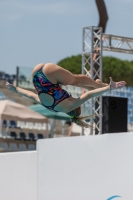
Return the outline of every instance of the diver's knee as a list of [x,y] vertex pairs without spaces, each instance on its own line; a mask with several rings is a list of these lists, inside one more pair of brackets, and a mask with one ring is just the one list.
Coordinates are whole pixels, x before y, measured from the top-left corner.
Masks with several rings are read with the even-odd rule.
[[74,77],[73,78],[73,82],[72,80],[71,85],[75,85],[74,86],[78,85],[78,79],[77,75],[73,75]]

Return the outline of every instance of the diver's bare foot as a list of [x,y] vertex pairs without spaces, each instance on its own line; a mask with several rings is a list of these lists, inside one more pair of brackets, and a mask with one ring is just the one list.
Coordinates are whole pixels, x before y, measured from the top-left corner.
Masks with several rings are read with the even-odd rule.
[[[100,87],[104,87],[110,85],[106,83],[103,83],[100,79],[96,79],[96,81],[94,81],[100,85]],[[87,75],[91,78],[91,70],[89,70]]]
[[94,81],[100,85],[100,87],[104,87],[109,85],[107,83],[103,83],[100,79],[96,79],[96,81]]

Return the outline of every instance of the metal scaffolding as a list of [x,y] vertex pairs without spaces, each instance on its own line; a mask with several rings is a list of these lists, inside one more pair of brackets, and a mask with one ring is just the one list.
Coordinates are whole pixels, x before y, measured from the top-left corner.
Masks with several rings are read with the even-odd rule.
[[[102,34],[102,28],[100,27],[96,27],[90,26],[92,27],[84,27],[83,30],[83,37],[82,42],[83,40],[82,63],[82,73],[87,75],[90,73],[87,71],[91,70],[90,74],[92,79],[101,79],[102,81],[102,50],[117,52],[132,54],[133,54],[133,38],[130,38],[112,35],[104,34]],[[90,124],[93,128],[90,129],[90,134],[101,134],[102,132],[102,96],[99,97],[97,97],[90,99],[92,100],[88,100],[85,104],[87,103],[87,105],[85,108],[90,115],[95,114],[99,115],[98,117],[92,118],[91,117]],[[82,130],[82,135],[84,132],[84,130]]]
[[[133,54],[133,38],[124,37],[120,36],[111,35],[107,34],[103,34],[103,39],[104,37],[103,44],[103,50],[116,52],[129,54]],[[124,48],[121,48],[122,47]]]

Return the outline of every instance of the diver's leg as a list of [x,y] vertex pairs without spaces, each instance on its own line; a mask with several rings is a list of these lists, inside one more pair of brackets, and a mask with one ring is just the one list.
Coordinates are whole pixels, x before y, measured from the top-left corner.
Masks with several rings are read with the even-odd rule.
[[90,77],[82,74],[75,75],[73,74],[69,71],[55,64],[49,63],[43,66],[43,72],[48,79],[54,84],[58,82],[59,83],[63,85],[70,85],[82,87],[86,86],[87,87],[88,87],[98,88],[103,87],[108,85],[101,82],[100,83],[91,79]]

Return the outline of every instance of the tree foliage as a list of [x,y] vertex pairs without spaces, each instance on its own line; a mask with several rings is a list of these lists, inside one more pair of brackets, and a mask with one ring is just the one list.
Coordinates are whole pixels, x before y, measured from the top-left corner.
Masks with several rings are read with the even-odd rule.
[[[122,60],[118,59],[119,58],[105,56],[102,60],[103,60],[103,82],[109,82],[109,78],[110,76],[112,77],[114,81],[118,81],[123,80],[127,82],[127,86],[133,86],[133,61]],[[81,54],[76,56],[74,56],[68,57],[58,62],[57,64],[62,67],[70,71],[74,74],[81,74],[82,58]]]
[[82,60],[82,59],[81,55],[76,55],[78,56],[74,56],[68,57],[58,62],[57,64],[62,67],[68,70],[74,74],[81,74]]

